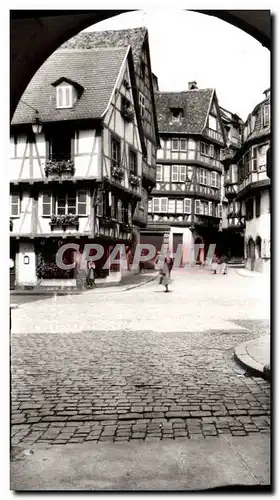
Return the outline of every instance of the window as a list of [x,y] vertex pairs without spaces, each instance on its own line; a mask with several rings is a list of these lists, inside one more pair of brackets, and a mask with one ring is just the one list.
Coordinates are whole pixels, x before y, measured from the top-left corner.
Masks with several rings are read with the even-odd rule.
[[83,190],[79,191],[78,190],[77,199],[77,214],[80,215],[87,215],[87,192]]
[[172,182],[185,182],[186,178],[186,166],[184,165],[172,165]]
[[143,117],[145,113],[145,99],[144,95],[140,92],[139,93],[139,101],[140,111],[140,115]]
[[116,167],[115,168],[119,167],[120,163],[120,144],[116,139],[112,138],[112,142],[111,144],[112,150],[111,155],[112,153],[112,167]]
[[162,165],[157,165],[156,168],[156,181],[161,182],[162,180]]
[[222,218],[222,210],[223,208],[221,203],[220,202],[217,206],[217,217]]
[[179,149],[179,140],[177,139],[172,139],[172,151],[178,151]]
[[61,85],[56,87],[56,107],[60,109],[61,108],[72,108],[73,106],[73,87],[70,85]]
[[216,117],[215,117],[211,115],[209,115],[209,128],[213,130],[217,131],[217,121]]
[[129,155],[129,164],[130,172],[131,172],[137,175],[137,155],[134,151],[130,150]]
[[183,116],[183,109],[181,108],[171,108],[172,116],[172,122],[180,122]]
[[255,200],[256,204],[255,207],[256,213],[256,217],[259,217],[261,213],[261,196],[259,196],[261,195],[257,196]]
[[215,188],[218,188],[218,173],[213,171],[211,173],[211,186]]
[[175,200],[173,199],[169,199],[168,202],[168,212],[171,213],[175,213]]
[[203,142],[201,142],[201,154],[204,155],[208,156],[209,154],[209,145]]
[[183,213],[183,200],[177,200],[176,205],[176,212],[179,213]]
[[187,149],[187,140],[185,139],[180,139],[180,150],[182,151],[186,151]]
[[153,198],[153,212],[167,212],[168,200],[168,198]]
[[195,214],[201,214],[201,201],[199,200],[195,200]]
[[253,172],[257,171],[258,167],[257,154],[257,147],[253,148],[252,147],[251,153],[252,151],[252,168]]
[[61,127],[61,131],[57,129],[56,133],[52,137],[50,142],[51,156],[51,160],[55,161],[70,160],[72,156],[72,150],[71,152],[72,144],[72,136],[70,132],[65,128]]
[[267,160],[266,155],[268,147],[268,144],[257,147],[259,148],[258,149],[258,164],[260,168],[266,166]]
[[209,145],[209,156],[213,158],[214,158],[215,154],[215,150],[213,145],[211,145],[213,144]]
[[208,185],[207,184],[207,174],[206,170],[202,169],[201,168],[199,172],[200,178],[200,184]]
[[172,165],[172,182],[178,182],[179,178],[179,166],[177,165]]
[[148,201],[148,212],[151,213],[152,211],[152,201],[150,198]]
[[263,110],[263,126],[265,127],[269,125],[270,123],[270,105],[264,105]]
[[43,216],[51,216],[54,211],[53,203],[53,199],[50,193],[44,193],[42,197],[42,212]]
[[191,214],[191,199],[184,199],[184,213],[187,214]]
[[12,193],[10,196],[10,215],[14,217],[19,217],[20,213],[20,198],[18,193]]
[[254,206],[253,202],[254,202],[253,198],[249,198],[251,199],[247,200],[245,205],[246,209],[246,220],[250,220],[253,219],[254,213]]
[[205,215],[209,215],[209,207],[208,202],[203,202],[204,214]]
[[179,170],[179,178],[180,182],[185,182],[186,180],[186,166],[184,165],[180,165]]
[[58,196],[55,196],[50,193],[43,193],[42,200],[42,216],[50,216],[55,213],[55,215],[87,215],[87,193],[84,189],[76,192],[59,194]]
[[209,216],[213,216],[213,205],[211,201],[209,203]]
[[244,172],[245,177],[247,177],[249,175],[250,169],[250,154],[249,152],[245,154],[243,158]]

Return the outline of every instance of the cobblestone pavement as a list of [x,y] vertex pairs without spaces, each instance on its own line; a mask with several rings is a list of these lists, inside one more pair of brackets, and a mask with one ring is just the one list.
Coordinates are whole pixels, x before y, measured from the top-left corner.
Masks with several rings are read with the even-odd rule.
[[237,344],[266,333],[269,326],[269,284],[265,281],[249,280],[230,270],[227,276],[215,276],[204,270],[179,271],[173,272],[172,293],[166,295],[155,281],[126,292],[115,293],[101,292],[81,296],[61,297],[23,305],[13,313],[12,350],[12,422],[11,433],[13,445],[30,446],[36,442],[49,444],[78,443],[85,441],[117,441],[185,438],[189,439],[208,438],[226,433],[237,436],[245,436],[252,433],[268,433],[270,428],[269,383],[263,379],[249,377],[233,360],[233,350]]

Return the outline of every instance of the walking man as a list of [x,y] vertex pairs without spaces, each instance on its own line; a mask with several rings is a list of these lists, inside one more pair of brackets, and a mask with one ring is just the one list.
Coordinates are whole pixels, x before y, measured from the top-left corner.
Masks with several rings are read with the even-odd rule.
[[221,258],[221,274],[227,274],[227,272],[228,258],[226,254],[223,254]]

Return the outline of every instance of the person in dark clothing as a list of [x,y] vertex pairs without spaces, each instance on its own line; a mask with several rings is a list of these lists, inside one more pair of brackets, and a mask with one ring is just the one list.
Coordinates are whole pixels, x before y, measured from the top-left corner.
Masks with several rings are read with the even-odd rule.
[[88,262],[88,267],[87,284],[88,288],[92,288],[96,286],[95,281],[95,265],[93,261],[92,262]]
[[223,274],[227,274],[228,257],[226,254],[223,254],[221,258],[221,273]]

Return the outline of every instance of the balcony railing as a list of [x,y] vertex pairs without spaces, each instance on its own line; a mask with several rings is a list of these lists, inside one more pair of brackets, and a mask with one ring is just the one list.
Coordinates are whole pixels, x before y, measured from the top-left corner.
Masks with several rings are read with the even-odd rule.
[[208,227],[212,227],[219,228],[220,220],[221,220],[219,217],[203,214],[199,215],[194,215],[194,219],[193,221],[194,225],[199,225]]
[[64,228],[73,226],[74,227],[78,228],[79,224],[79,217],[76,215],[66,214],[68,215],[52,215],[51,217],[50,226],[53,227],[59,227]]
[[46,161],[45,166],[45,175],[48,177],[52,175],[57,176],[61,176],[65,174],[72,176],[74,175],[75,171],[74,161],[72,160],[61,160],[59,161],[57,160],[50,159]]

